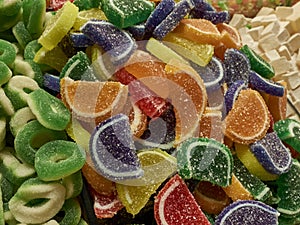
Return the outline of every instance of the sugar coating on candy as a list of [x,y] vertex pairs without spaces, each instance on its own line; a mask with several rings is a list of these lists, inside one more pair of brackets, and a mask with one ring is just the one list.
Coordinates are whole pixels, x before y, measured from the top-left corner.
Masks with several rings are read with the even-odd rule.
[[60,81],[59,76],[53,75],[54,74],[45,73],[44,76],[44,84],[43,82],[44,87],[48,89],[57,93],[61,92],[60,91]]
[[81,218],[81,207],[77,199],[73,198],[65,200],[65,201],[60,211],[61,212],[65,213],[64,214],[63,218],[60,220],[60,224],[68,224],[66,223],[74,224],[78,224]]
[[129,58],[132,53],[136,48],[136,43],[129,34],[125,31],[121,30],[112,24],[106,21],[89,21],[81,27],[81,31],[97,44],[101,46],[111,57],[111,61],[115,64],[124,63]]
[[282,97],[284,94],[285,90],[284,86],[271,80],[266,79],[261,76],[257,73],[253,71],[250,71],[249,76],[249,82],[253,88],[254,89],[261,91],[274,96]]
[[299,215],[300,211],[300,182],[299,177],[300,169],[300,165],[298,161],[294,159],[292,163],[291,169],[286,173],[280,175],[277,181],[276,181],[278,185],[278,189],[277,193],[280,199],[279,203],[278,204],[277,210],[288,217]]
[[74,47],[81,48],[87,47],[93,45],[93,41],[88,37],[82,33],[71,33],[69,36],[70,39]]
[[218,89],[224,83],[225,75],[223,64],[220,60],[213,56],[207,65],[203,67],[192,64],[192,66],[198,73],[200,75],[204,82],[204,84],[208,92],[211,91]]
[[90,143],[90,152],[94,167],[101,174],[105,177],[111,180],[115,181],[127,179],[138,178],[143,175],[143,171],[140,167],[140,164],[136,152],[130,129],[129,118],[123,114],[118,114],[99,124],[94,130],[91,136]]
[[247,83],[243,80],[237,80],[229,87],[225,93],[224,99],[225,99],[226,112],[229,112],[232,108],[234,103],[238,96],[240,91],[247,88]]
[[278,219],[279,213],[273,208],[264,203],[258,201],[250,200],[240,200],[242,201],[237,201],[231,204],[224,209],[216,218],[215,225],[267,225],[265,224],[274,225],[278,225]]
[[66,190],[66,194],[65,199],[70,199],[79,196],[83,188],[83,180],[82,175],[80,170],[70,175],[63,178],[62,177],[61,183],[65,186]]
[[176,4],[174,8],[164,20],[157,26],[156,27],[153,32],[153,37],[160,40],[161,39],[163,39],[167,34],[173,30],[174,30],[181,20],[182,19],[187,15],[194,6],[192,2],[189,0],[183,0]]
[[134,25],[129,27],[126,29],[132,36],[136,41],[139,41],[143,39],[145,35],[146,31],[145,24],[137,24],[139,25]]
[[230,48],[232,49],[227,49],[225,52],[224,59],[223,64],[224,62],[225,76],[225,80],[228,85],[232,85],[235,81],[240,80],[244,80],[247,84],[249,80],[250,64],[248,58],[240,51],[236,49]]
[[151,35],[151,34],[156,27],[169,15],[174,8],[175,7],[175,3],[174,0],[162,0],[155,8],[149,16],[145,23],[145,28],[147,33]]
[[277,135],[276,132],[271,132],[273,133],[268,133],[261,139],[257,141],[250,145],[250,148],[252,152],[260,162],[265,169],[271,173],[275,174],[279,174],[286,173],[290,168],[292,162],[292,158],[289,149],[283,145],[283,144]]
[[0,49],[1,53],[0,57],[0,61],[4,62],[6,65],[11,66],[14,61],[16,57],[16,50],[13,45],[9,42],[5,40],[0,39]]
[[210,223],[200,208],[198,204],[189,190],[183,179],[177,174],[170,179],[159,192],[156,197],[154,204],[154,213],[155,219],[158,225],[173,224],[195,224],[210,225]]
[[109,21],[115,25],[120,28],[125,28],[142,22],[146,20],[150,14],[154,9],[154,5],[151,1],[143,0],[104,0],[102,3],[102,9],[104,12]]
[[179,175],[186,179],[192,178],[197,180],[206,181],[219,185],[224,187],[229,185],[231,181],[233,166],[233,159],[230,151],[228,147],[213,139],[205,138],[190,138],[180,144],[177,148],[177,156],[178,171]]
[[12,71],[10,69],[4,62],[0,61],[0,84],[1,86],[6,83],[8,82],[12,75]]

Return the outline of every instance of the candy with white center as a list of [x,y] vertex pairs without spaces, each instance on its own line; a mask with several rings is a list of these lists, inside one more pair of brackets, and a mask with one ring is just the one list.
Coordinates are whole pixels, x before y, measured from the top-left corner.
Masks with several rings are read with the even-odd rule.
[[229,112],[231,110],[234,103],[238,96],[240,91],[247,88],[247,85],[245,81],[243,80],[237,80],[231,85],[225,93],[224,99],[225,97],[226,112]]

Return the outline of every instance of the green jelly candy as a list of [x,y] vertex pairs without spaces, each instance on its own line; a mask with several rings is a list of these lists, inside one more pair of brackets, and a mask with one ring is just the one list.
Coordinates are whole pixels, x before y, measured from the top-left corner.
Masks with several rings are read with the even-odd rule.
[[78,224],[79,225],[88,225],[88,223],[82,218],[81,218]]
[[24,50],[24,59],[28,59],[33,60],[37,51],[43,46],[37,42],[39,41],[35,40],[32,40],[34,41],[29,42],[26,46]]
[[11,101],[7,96],[5,92],[1,87],[0,90],[0,116],[12,116],[14,113],[14,107]]
[[19,158],[23,161],[31,165],[34,165],[35,156],[38,148],[50,141],[61,139],[59,140],[66,140],[67,136],[65,132],[63,131],[57,131],[46,128],[40,124],[37,120],[33,120],[24,125],[19,131],[16,136],[14,140],[14,142],[15,150]]
[[102,9],[109,21],[119,28],[125,28],[145,21],[154,9],[155,5],[151,2],[146,0],[103,0],[102,3]]
[[181,143],[177,148],[177,162],[179,175],[184,179],[188,179],[192,178],[198,180],[204,181],[208,181],[212,183],[223,187],[228,186],[231,182],[232,173],[233,169],[233,158],[229,148],[225,145],[213,139],[207,138],[189,138]]
[[10,199],[14,194],[16,190],[16,189],[15,185],[14,185],[1,174],[3,173],[0,173],[0,182],[2,194],[2,198],[3,202],[8,202]]
[[6,148],[0,151],[0,171],[6,179],[10,181],[13,184],[18,186],[22,184],[24,181],[36,175],[36,173],[34,167],[26,163],[21,162],[15,155],[14,149],[7,147]]
[[269,79],[273,77],[275,75],[274,68],[260,56],[247,45],[245,45],[239,50],[241,51],[246,55],[250,62],[251,69],[259,74],[263,77]]
[[[15,60],[16,56],[16,50],[14,46],[9,42],[5,40],[0,39],[0,61],[4,62],[6,65],[11,66]],[[1,16],[0,18],[1,20]]]
[[1,20],[0,27],[0,32],[5,31],[7,31],[12,27],[18,22],[22,19],[22,10],[19,10],[19,12],[13,15],[9,16],[4,15],[0,14],[0,22]]
[[81,80],[94,81],[98,79],[94,76],[92,68],[90,66],[91,63],[89,59],[85,53],[81,51],[78,52],[78,53],[71,58],[70,58],[66,64],[63,68],[60,74],[60,79],[64,77],[69,77],[73,79],[74,80]]
[[10,100],[15,110],[17,110],[23,107],[27,106],[27,102],[29,95],[29,93],[35,90],[40,88],[37,82],[29,77],[25,76],[18,75],[14,75],[9,81],[4,88],[5,92],[5,93]]
[[33,113],[36,117],[39,122],[44,126],[49,129],[58,130],[64,130],[67,126],[69,122],[71,117],[70,112],[63,103],[63,102],[42,89],[38,89],[28,94],[28,105]]
[[5,225],[4,212],[4,208],[2,207],[3,205],[3,196],[2,198],[3,192],[1,188],[0,190],[0,224],[1,224]]
[[35,168],[40,179],[45,181],[58,180],[65,177],[69,176],[74,173],[80,170],[84,164],[86,156],[84,150],[74,142],[67,141],[61,140],[56,140],[47,143],[40,147],[36,154],[35,161]]
[[1,15],[12,16],[19,12],[22,6],[22,0],[0,0],[0,13]]
[[283,215],[280,215],[278,219],[279,223],[279,225],[299,225],[300,223],[300,215],[297,216],[292,218],[288,218]]
[[12,71],[10,69],[4,62],[0,61],[0,86],[1,86],[9,81],[9,80],[12,76]]
[[19,21],[12,29],[12,31],[20,46],[21,46],[23,50],[27,44],[31,41],[32,41],[32,38],[30,34],[26,28],[23,21]]
[[5,141],[6,131],[6,118],[4,117],[0,117],[0,150],[1,150],[5,147],[6,143]]
[[79,9],[79,11],[87,10],[93,8],[93,5],[91,0],[74,0],[73,4],[75,4]]
[[83,187],[83,181],[82,177],[81,170],[78,171],[74,173],[69,176],[62,178],[62,179],[61,183],[66,187],[66,194],[65,198],[68,199],[77,197],[81,192]]
[[65,193],[66,191],[64,186],[58,182],[44,182],[37,178],[32,178],[25,181],[19,188],[13,197],[9,200],[9,208],[14,217],[21,223],[30,224],[37,224],[44,223],[55,216],[59,212],[63,205],[65,200]]
[[274,125],[274,129],[280,139],[284,142],[288,144],[295,150],[298,152],[300,152],[300,122],[293,119],[291,119],[287,118],[287,119],[277,121]]
[[15,112],[11,118],[9,122],[10,128],[10,130],[13,136],[15,137],[20,129],[30,121],[36,119],[35,115],[32,113],[29,107],[24,107]]
[[59,224],[62,225],[72,225],[72,224],[76,225],[80,222],[81,216],[81,210],[79,202],[75,199],[69,199],[67,200],[66,200],[61,210],[62,211],[64,212],[64,216],[60,222]]
[[234,157],[234,168],[233,172],[234,174],[243,186],[244,187],[248,190],[255,199],[260,201],[264,201],[270,197],[271,193],[270,188],[266,185],[259,179],[248,171],[247,169],[240,160],[236,157]]
[[28,30],[33,39],[36,39],[40,37],[44,29],[45,20],[46,12],[46,1],[44,0],[23,0],[23,20],[25,24],[26,29]]
[[277,181],[278,186],[277,193],[280,199],[277,209],[281,214],[286,216],[287,217],[292,217],[299,216],[300,214],[300,181],[299,177],[300,171],[300,163],[295,159],[294,158],[291,169],[286,173],[280,175]]

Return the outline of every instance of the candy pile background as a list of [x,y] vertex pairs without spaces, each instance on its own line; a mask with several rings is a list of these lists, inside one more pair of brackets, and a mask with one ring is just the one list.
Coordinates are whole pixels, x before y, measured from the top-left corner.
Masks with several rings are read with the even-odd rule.
[[247,3],[194,0],[164,0],[158,1],[136,0],[76,0],[72,1],[32,0],[0,0],[0,219],[0,225],[33,224],[61,225],[108,224],[223,224],[300,225],[300,117],[300,71],[300,6],[298,2],[275,2],[263,1],[260,5]]

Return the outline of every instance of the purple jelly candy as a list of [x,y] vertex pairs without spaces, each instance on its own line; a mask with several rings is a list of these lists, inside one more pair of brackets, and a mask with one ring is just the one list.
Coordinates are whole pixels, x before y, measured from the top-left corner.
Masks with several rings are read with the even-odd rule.
[[292,163],[292,159],[291,154],[289,150],[281,141],[278,136],[276,132],[266,133],[265,137],[260,140],[257,141],[250,145],[250,149],[257,159],[265,169],[269,172],[273,174],[279,174],[286,173],[290,168]]
[[233,105],[239,94],[242,89],[246,89],[247,87],[247,85],[245,81],[243,80],[237,80],[229,87],[225,94],[224,99],[225,99],[226,111],[227,113],[232,109]]
[[206,1],[204,0],[192,0],[192,1],[194,5],[194,9],[192,10],[202,11],[200,12],[209,11],[214,11],[214,12],[216,11],[214,7]]
[[155,28],[169,15],[174,8],[175,7],[175,3],[174,0],[162,0],[152,12],[148,18],[145,24],[146,33],[151,35]]
[[71,33],[69,37],[74,47],[79,48],[83,48],[93,45],[94,43],[90,38],[82,33]]
[[189,13],[194,6],[192,2],[189,0],[183,0],[178,3],[175,6],[171,13],[154,29],[153,33],[153,37],[160,40],[162,39],[177,26],[182,19]]
[[61,92],[60,91],[60,80],[59,76],[54,75],[47,73],[44,76],[44,86],[48,89],[57,93]]
[[236,49],[232,48],[230,48],[225,51],[223,64],[224,62],[225,76],[225,80],[229,87],[230,86],[236,81],[239,80],[243,80],[248,84],[249,81],[250,65],[249,59],[240,51]]
[[262,202],[253,200],[239,200],[234,202],[225,208],[217,217],[215,221],[215,225],[277,225],[278,221],[279,213],[275,209],[268,205]]
[[140,166],[131,132],[130,127],[129,119],[126,115],[122,114],[118,114],[99,124],[94,130],[91,135],[89,146],[90,150],[90,154],[96,171],[103,175],[105,177],[113,181],[128,179],[138,178],[143,175],[143,171]]
[[268,94],[276,96],[281,97],[284,95],[285,90],[284,86],[281,85],[271,80],[264,78],[260,75],[254,71],[250,71],[249,78],[249,82],[254,89],[264,92]]
[[144,38],[146,29],[145,30],[145,26],[144,24],[140,24],[138,25],[134,25],[127,28],[126,29],[132,36],[136,41],[142,40]]
[[130,34],[120,29],[111,23],[107,21],[93,20],[86,23],[81,27],[81,31],[91,39],[95,43],[102,47],[111,57],[112,63],[116,65],[122,64],[128,60],[131,54],[136,48],[136,44],[134,40],[130,35]]
[[218,58],[214,57],[212,57],[211,61],[204,67],[202,67],[194,63],[191,63],[191,65],[197,72],[200,75],[204,82],[205,88],[206,86],[207,91],[213,91],[218,89],[224,82],[224,71],[223,64]]
[[219,11],[221,12],[213,11],[200,11],[196,9],[194,9],[193,11],[192,9],[191,16],[193,18],[199,18],[208,20],[212,22],[213,24],[224,23],[228,22],[230,17],[228,11]]

